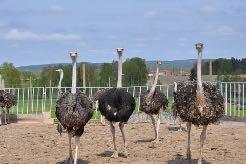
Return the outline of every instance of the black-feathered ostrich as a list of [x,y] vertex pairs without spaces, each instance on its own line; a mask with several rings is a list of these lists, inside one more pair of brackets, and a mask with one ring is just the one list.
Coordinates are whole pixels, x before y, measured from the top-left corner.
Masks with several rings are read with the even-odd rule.
[[[4,89],[4,78],[3,80],[0,74],[0,104],[1,110],[2,112],[1,111],[0,121],[0,125],[5,125],[10,123],[9,116],[9,110],[11,107],[16,105],[17,103],[16,96],[15,96],[11,93],[6,92]],[[2,122],[2,114],[3,112],[4,114],[4,122]]]
[[179,83],[177,89],[175,97],[174,107],[176,108],[178,114],[182,120],[187,122],[188,139],[187,154],[187,158],[189,159],[191,158],[190,143],[190,137],[191,125],[193,124],[197,126],[202,125],[203,129],[200,136],[200,154],[198,162],[200,164],[202,163],[202,151],[205,139],[206,139],[206,131],[208,125],[217,121],[223,116],[224,112],[224,101],[222,96],[217,89],[216,85],[209,83],[202,83],[201,74],[201,68],[202,56],[203,44],[201,43],[196,44],[196,48],[198,51],[197,74],[197,81],[193,81],[188,83]]
[[[151,89],[141,93],[140,100],[140,110],[144,112],[149,115],[152,121],[153,127],[154,125],[155,137],[154,142],[159,142],[159,133],[160,119],[161,109],[166,110],[166,109],[168,106],[168,101],[164,93],[160,92],[156,87],[159,75],[159,71],[161,63],[160,61],[157,61],[156,68],[156,72],[154,82],[151,88]],[[155,115],[157,116],[156,120],[154,115]]]
[[65,129],[67,130],[69,139],[69,154],[68,163],[72,163],[73,159],[72,154],[71,143],[71,139],[74,135],[75,137],[75,143],[76,145],[74,161],[75,164],[77,163],[77,159],[78,149],[80,138],[84,131],[84,127],[86,124],[91,118],[93,114],[92,102],[84,93],[79,90],[76,91],[76,64],[77,52],[71,52],[70,55],[72,59],[72,63],[73,67],[72,72],[72,87],[71,92],[69,91],[65,92],[61,95],[57,101],[56,106],[56,116],[57,118]]
[[97,95],[96,99],[98,99],[99,103],[99,110],[104,117],[109,121],[111,133],[112,133],[112,137],[114,149],[114,153],[113,153],[112,157],[117,158],[118,156],[118,152],[116,147],[115,136],[115,129],[114,124],[115,122],[119,122],[119,127],[121,131],[123,139],[125,151],[125,155],[127,156],[127,144],[124,129],[124,123],[126,123],[132,114],[135,108],[135,101],[131,94],[122,89],[122,58],[123,48],[116,48],[117,52],[119,56],[118,67],[118,77],[117,88],[113,88],[102,91]]
[[[57,96],[57,100],[60,98],[63,93],[62,89],[61,88],[61,84],[63,79],[64,73],[62,69],[57,69],[56,72],[59,72],[59,82],[57,87],[57,91],[58,95]],[[57,130],[60,134],[61,135],[64,129],[59,121],[57,124]]]
[[[176,119],[178,116],[179,122],[179,127],[178,131],[182,131],[182,121],[178,115],[177,110],[175,105],[173,104],[172,106],[174,119]],[[177,82],[174,82],[174,89],[173,93],[174,99],[175,101],[176,98],[178,87],[180,88],[182,83],[178,83],[180,84],[178,86]]]

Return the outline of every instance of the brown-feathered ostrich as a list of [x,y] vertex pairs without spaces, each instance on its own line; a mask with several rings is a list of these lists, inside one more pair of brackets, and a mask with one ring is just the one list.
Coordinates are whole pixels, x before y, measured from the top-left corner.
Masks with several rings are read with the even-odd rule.
[[[159,133],[160,119],[161,109],[166,110],[166,109],[168,106],[168,101],[164,93],[160,92],[156,87],[158,79],[161,62],[159,61],[157,61],[156,68],[156,72],[154,82],[151,88],[151,89],[141,93],[140,100],[140,110],[144,112],[150,116],[154,129],[155,133],[155,137],[154,142],[159,142]],[[154,115],[158,116],[157,117],[156,119]]]
[[122,57],[123,49],[118,47],[117,51],[119,56],[118,67],[118,77],[117,88],[113,88],[109,89],[103,91],[98,94],[97,98],[99,102],[99,110],[104,117],[109,121],[111,133],[112,133],[112,137],[114,149],[114,153],[113,153],[112,157],[116,158],[118,157],[118,153],[115,140],[115,129],[114,124],[115,122],[119,122],[119,127],[121,131],[123,139],[125,151],[125,155],[127,156],[127,144],[124,129],[124,125],[128,120],[132,114],[135,108],[135,101],[131,94],[122,89]]
[[176,108],[178,114],[182,120],[187,122],[188,139],[187,154],[187,158],[191,160],[190,141],[190,137],[191,125],[193,124],[197,126],[202,125],[203,129],[200,136],[200,154],[198,162],[200,164],[202,163],[202,151],[205,139],[206,139],[206,131],[208,125],[217,121],[223,116],[224,112],[224,101],[222,96],[215,85],[210,83],[202,83],[201,74],[201,68],[202,56],[203,44],[201,43],[196,44],[196,48],[198,51],[197,74],[197,81],[194,81],[186,83],[182,83],[178,84],[177,91],[175,97],[174,107]]
[[77,163],[77,159],[78,149],[80,138],[84,131],[84,127],[86,124],[91,118],[93,114],[92,102],[84,93],[79,90],[76,90],[76,63],[77,53],[75,52],[71,52],[70,55],[72,59],[72,63],[73,67],[72,72],[72,87],[71,92],[69,91],[65,92],[61,95],[57,101],[56,106],[56,116],[58,120],[59,120],[61,124],[67,131],[69,139],[69,154],[68,163],[72,163],[73,159],[72,154],[71,143],[71,139],[74,135],[75,137],[75,143],[76,145],[74,161],[75,164]]
[[[0,121],[0,125],[5,125],[10,123],[9,116],[9,110],[11,107],[16,105],[17,104],[16,97],[17,96],[15,96],[11,93],[6,92],[4,89],[4,78],[3,80],[0,74],[0,102],[1,112]],[[2,113],[4,113],[4,122],[2,122]]]

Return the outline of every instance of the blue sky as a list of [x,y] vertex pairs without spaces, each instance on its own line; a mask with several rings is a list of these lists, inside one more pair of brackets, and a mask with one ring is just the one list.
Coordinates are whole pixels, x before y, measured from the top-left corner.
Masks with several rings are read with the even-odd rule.
[[40,1],[28,0],[0,0],[0,64],[5,61],[12,62],[17,66],[43,64],[51,63],[70,62],[68,52],[76,49],[79,53],[78,61],[99,62],[110,62],[114,59],[117,59],[115,48],[124,46],[125,50],[124,58],[129,58],[135,56],[141,57],[147,60],[174,60],[196,58],[196,51],[193,45],[197,42],[202,42],[205,44],[204,53],[204,58],[217,58],[222,57],[229,58],[233,56],[239,58],[246,57],[246,0],[240,0],[167,0],[75,0],[71,1],[65,0],[44,0]]

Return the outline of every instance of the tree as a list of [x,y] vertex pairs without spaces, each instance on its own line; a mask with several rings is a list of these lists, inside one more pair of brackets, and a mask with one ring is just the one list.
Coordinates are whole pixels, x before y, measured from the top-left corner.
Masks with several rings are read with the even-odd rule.
[[114,67],[112,63],[103,63],[100,69],[100,74],[99,72],[100,80],[100,84],[103,86],[109,86],[109,84],[111,85],[115,85],[117,80],[116,81],[116,76],[113,75],[115,75],[114,72]]
[[21,75],[20,71],[19,71],[14,67],[13,63],[10,63],[6,62],[2,64],[0,69],[0,73],[5,81],[5,87],[19,87],[20,85],[21,80],[20,79],[20,75]]
[[131,85],[145,85],[147,81],[147,77],[148,73],[147,67],[145,63],[145,60],[137,57],[129,59],[127,59],[123,64],[123,84],[128,86]]

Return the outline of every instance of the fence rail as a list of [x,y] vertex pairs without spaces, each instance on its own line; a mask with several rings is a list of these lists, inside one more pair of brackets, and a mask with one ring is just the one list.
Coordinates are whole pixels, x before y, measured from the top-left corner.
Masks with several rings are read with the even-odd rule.
[[[6,91],[15,94],[18,102],[16,106],[11,109],[11,114],[40,114],[47,111],[51,112],[53,118],[54,117],[55,107],[57,97],[58,93],[56,87],[34,87],[32,88],[6,88]],[[245,94],[246,82],[222,82],[219,84],[219,88],[225,100],[225,115],[230,116],[236,116],[245,117],[246,113],[246,104]],[[141,93],[149,89],[149,86],[132,86],[128,87],[122,87],[132,94],[136,101],[136,110],[139,111],[140,101],[140,97]],[[166,95],[169,101],[169,109],[170,111],[173,101],[173,93],[174,85],[158,85],[157,87]],[[77,89],[83,90],[88,97],[92,98],[97,91],[101,89],[110,88],[108,87],[77,87]],[[71,87],[62,87],[63,92],[71,89]]]

